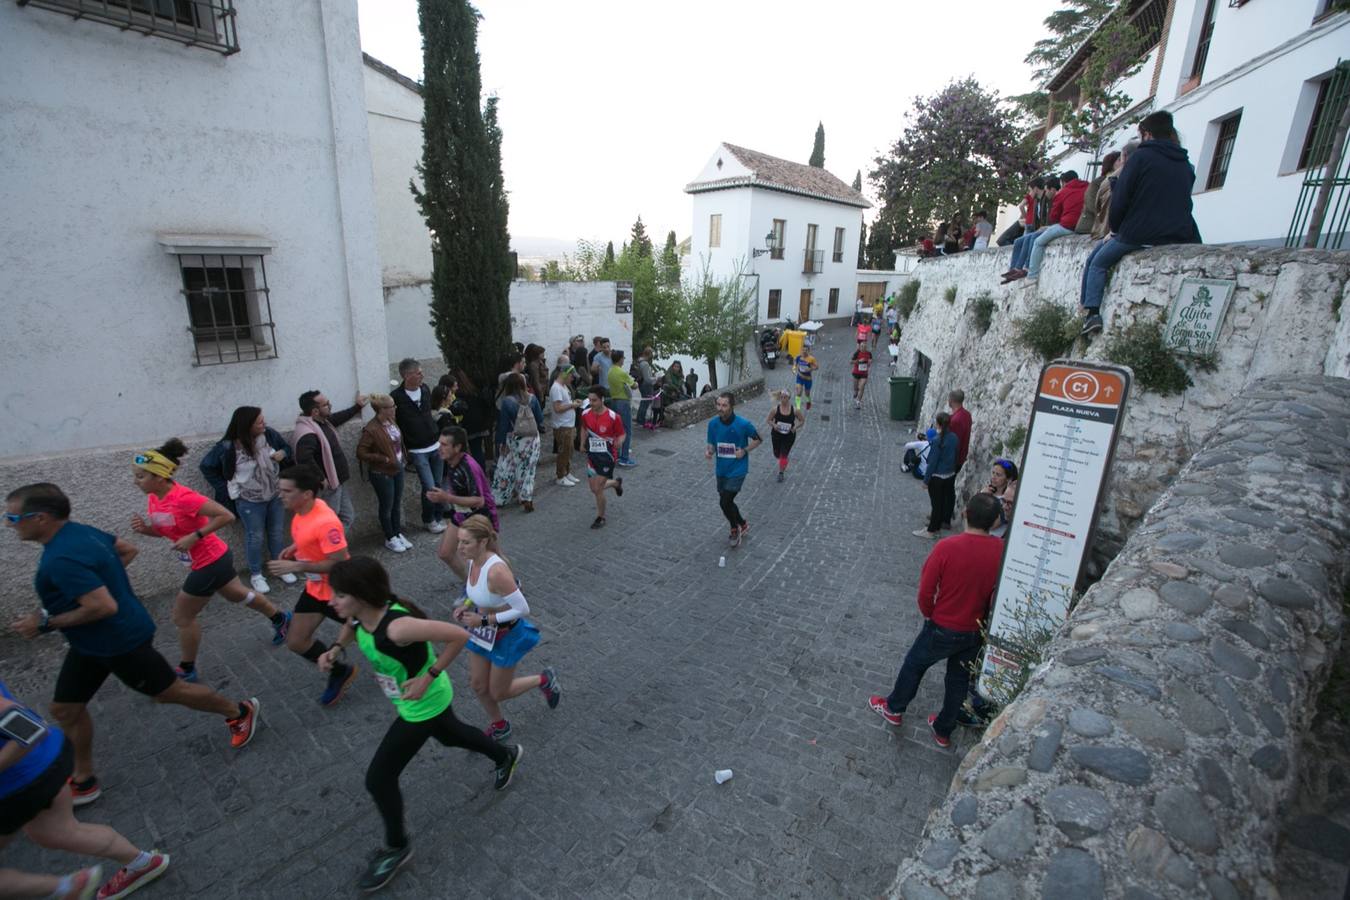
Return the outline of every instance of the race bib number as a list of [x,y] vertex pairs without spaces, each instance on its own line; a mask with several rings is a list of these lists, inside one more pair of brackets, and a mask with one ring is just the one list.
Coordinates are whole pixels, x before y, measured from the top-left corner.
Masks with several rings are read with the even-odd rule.
[[468,514],[474,511],[469,507],[456,504],[452,504],[452,510],[461,514]]
[[155,512],[148,515],[150,524],[155,527],[161,529],[166,529],[172,527],[175,522],[175,518],[171,513],[161,512]]
[[177,554],[178,561],[184,566],[190,568],[192,561],[190,556],[187,552],[178,551]]
[[860,372],[867,372],[869,368],[869,363],[865,362],[859,362],[857,365],[857,370]]
[[387,698],[394,700],[398,700],[402,698],[402,690],[398,680],[391,676],[377,673],[374,675],[377,683]]
[[594,453],[609,453],[609,448],[608,441],[604,438],[592,435],[588,437],[588,451]]
[[735,444],[727,442],[719,442],[716,446],[716,454],[718,458],[727,459],[732,459],[736,458],[736,452],[738,448]]
[[470,640],[476,645],[486,651],[490,652],[495,645],[495,640],[498,629],[496,625],[489,624],[489,625],[477,627],[469,629]]
[[781,434],[787,434],[791,433],[792,427],[792,423],[776,422],[774,425],[774,430]]
[[305,577],[306,581],[316,583],[322,581],[322,574],[318,573],[306,572]]

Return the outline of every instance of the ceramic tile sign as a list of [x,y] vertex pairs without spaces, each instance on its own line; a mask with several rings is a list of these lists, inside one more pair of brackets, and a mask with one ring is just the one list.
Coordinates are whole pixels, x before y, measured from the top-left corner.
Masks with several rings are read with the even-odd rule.
[[618,281],[616,284],[616,297],[615,310],[616,314],[631,314],[633,307],[633,283],[630,281]]
[[1035,642],[1039,634],[1056,630],[1062,623],[1092,542],[1097,515],[1107,481],[1133,375],[1127,367],[1058,359],[1042,368],[1030,419],[1020,476],[996,591],[980,685],[983,694],[1001,700],[999,686],[1021,669],[1024,656],[1018,646]]
[[1180,290],[1170,306],[1165,335],[1166,345],[1180,352],[1191,355],[1201,355],[1215,351],[1219,332],[1236,284],[1233,280],[1186,278],[1182,282]]

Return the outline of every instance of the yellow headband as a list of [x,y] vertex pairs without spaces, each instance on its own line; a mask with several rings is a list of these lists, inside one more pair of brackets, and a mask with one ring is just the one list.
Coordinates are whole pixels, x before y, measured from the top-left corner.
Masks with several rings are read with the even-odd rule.
[[138,452],[133,459],[135,465],[152,474],[167,479],[171,478],[179,465],[154,449]]

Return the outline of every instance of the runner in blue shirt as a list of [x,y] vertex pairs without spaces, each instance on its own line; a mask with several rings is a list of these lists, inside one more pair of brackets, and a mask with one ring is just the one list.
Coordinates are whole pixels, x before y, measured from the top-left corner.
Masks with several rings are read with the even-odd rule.
[[754,425],[746,419],[734,413],[735,398],[731,392],[723,392],[716,399],[718,416],[708,421],[706,458],[715,461],[716,482],[721,509],[730,524],[730,545],[737,548],[749,529],[735,502],[735,496],[741,489],[748,471],[748,453],[760,445],[762,440]]

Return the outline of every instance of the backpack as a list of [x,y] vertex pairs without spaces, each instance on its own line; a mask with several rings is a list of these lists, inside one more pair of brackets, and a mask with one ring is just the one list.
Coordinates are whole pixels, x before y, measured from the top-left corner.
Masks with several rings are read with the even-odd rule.
[[516,436],[526,438],[539,436],[539,429],[528,400],[524,402],[518,402],[518,409],[515,419],[513,431]]

